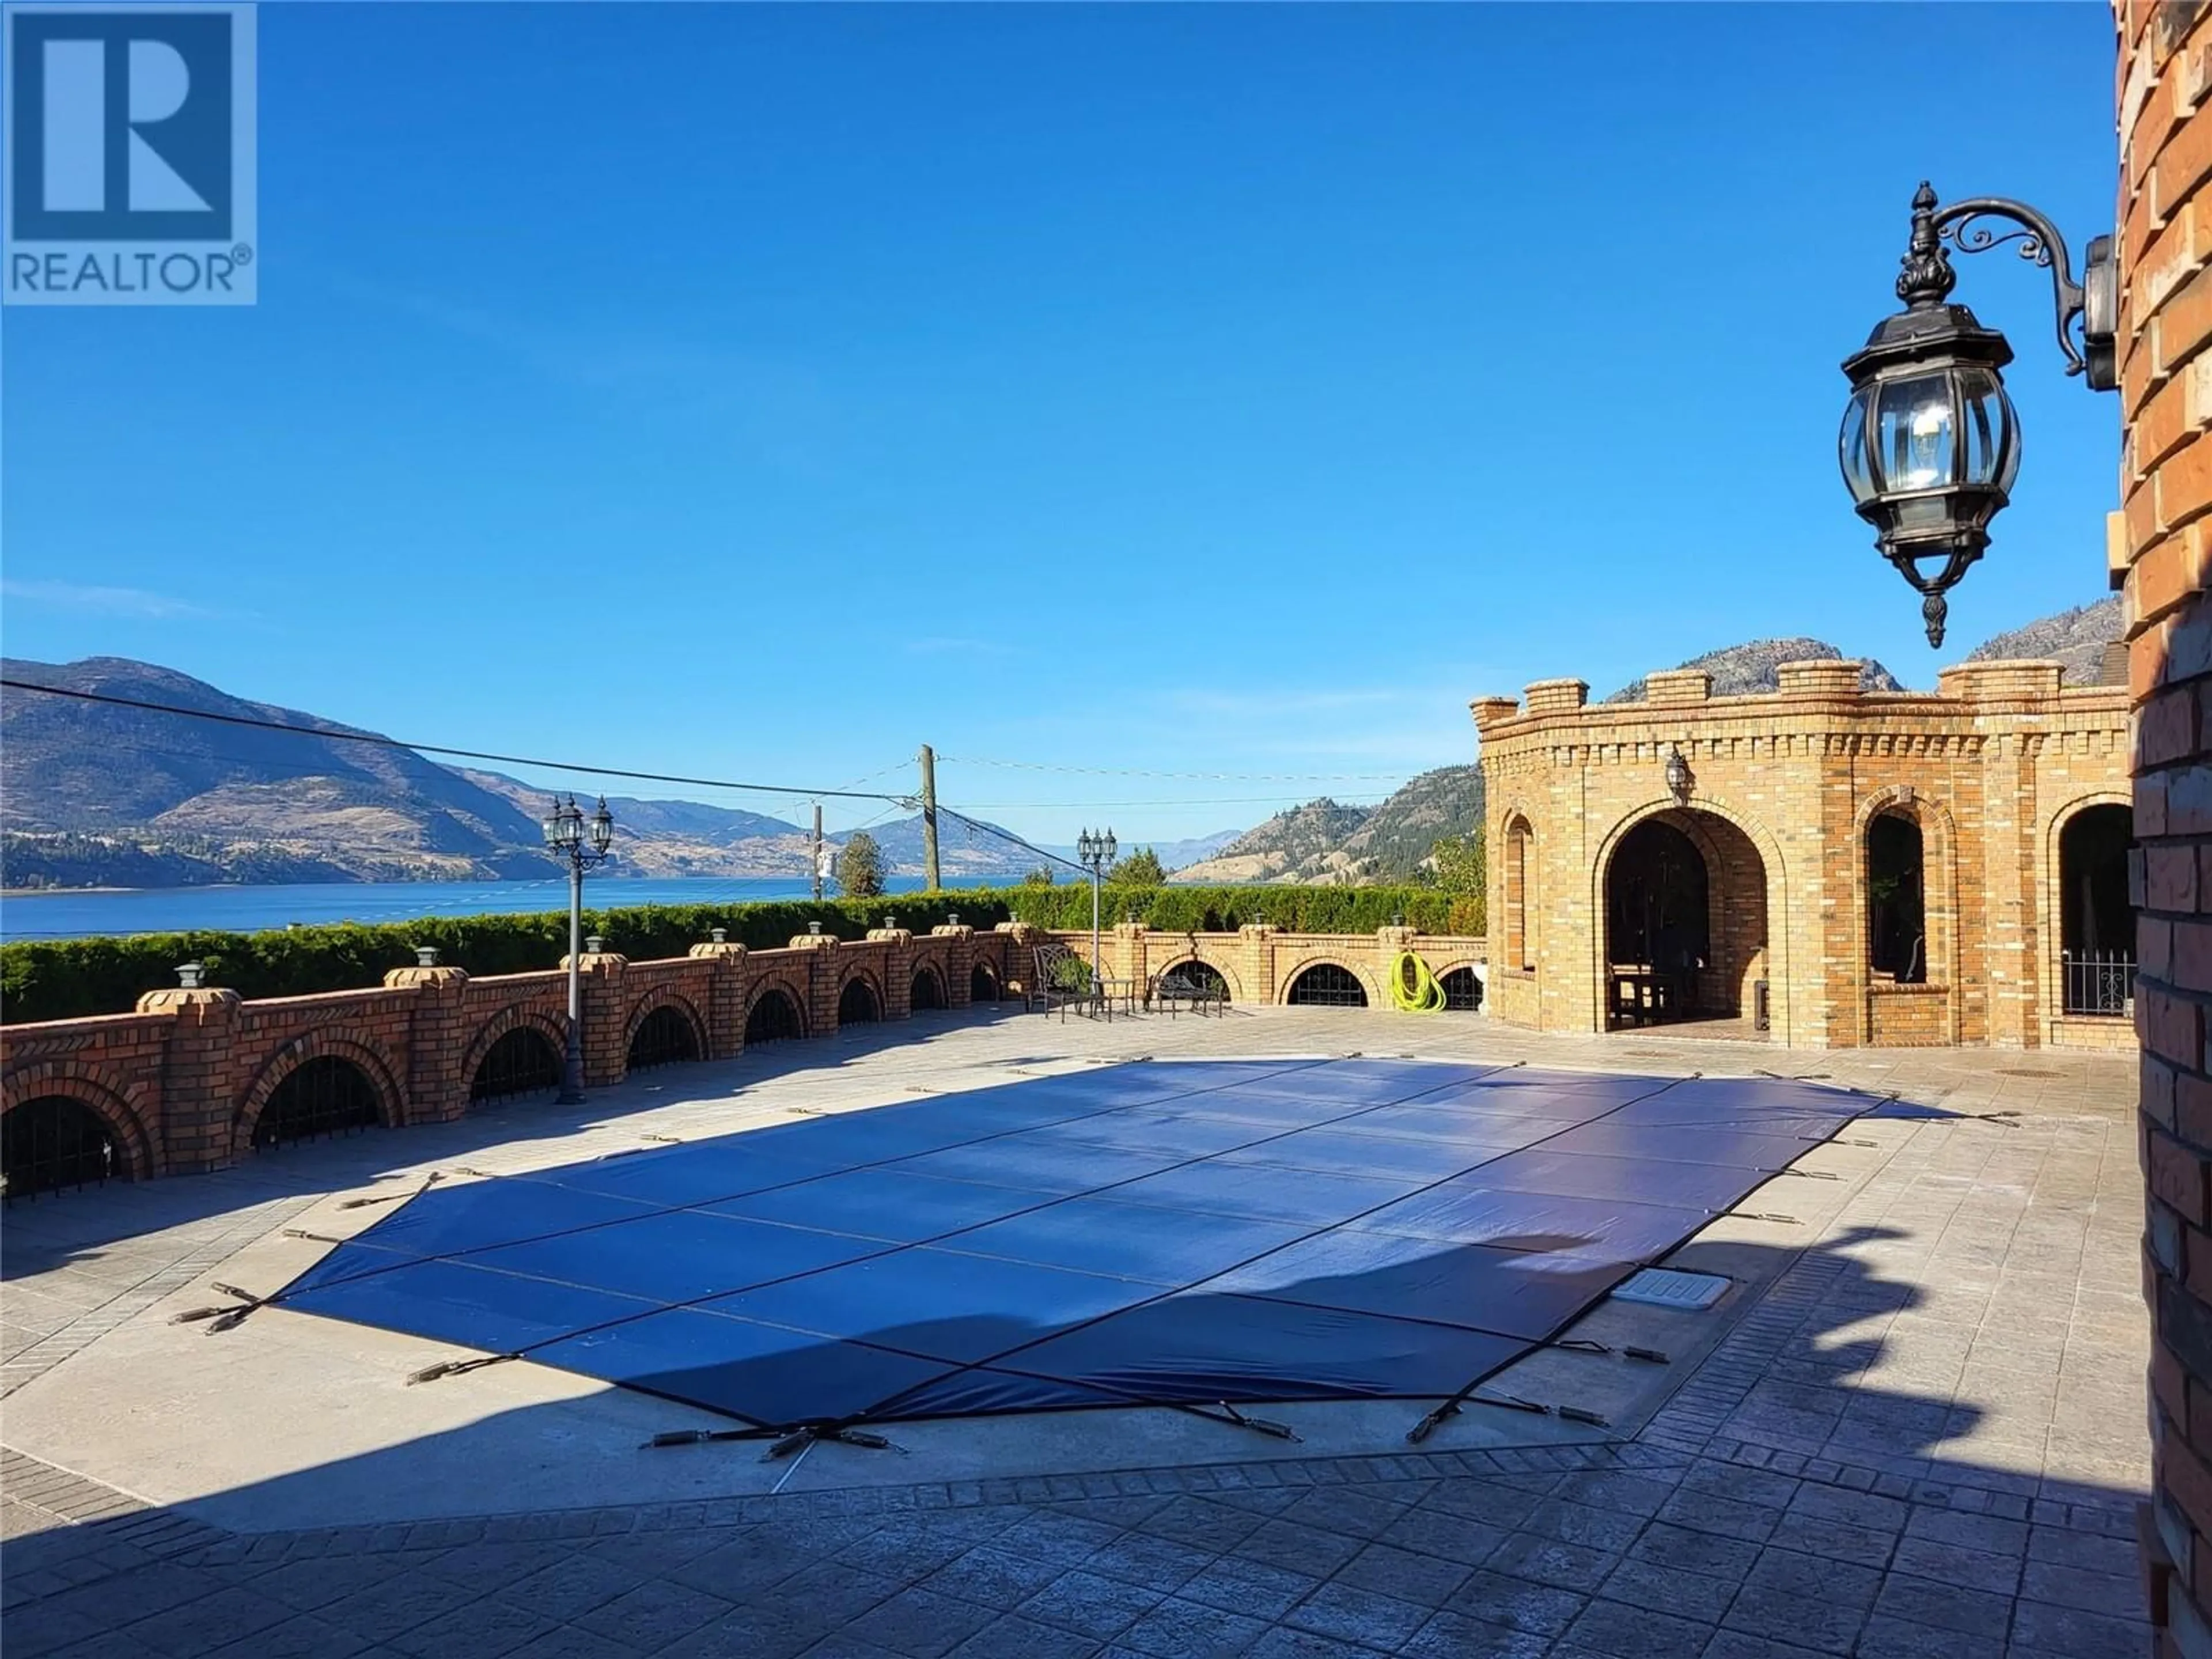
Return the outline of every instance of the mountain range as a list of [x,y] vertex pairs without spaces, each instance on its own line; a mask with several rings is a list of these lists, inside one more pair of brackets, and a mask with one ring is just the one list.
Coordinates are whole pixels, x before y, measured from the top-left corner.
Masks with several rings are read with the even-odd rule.
[[[0,875],[8,886],[167,886],[208,884],[549,878],[559,869],[541,843],[548,792],[492,770],[446,765],[328,719],[233,696],[176,670],[105,656],[63,665],[0,658],[0,677],[32,685],[191,710],[215,719],[181,719],[148,709],[11,689],[0,696]],[[1288,810],[1251,829],[1152,845],[1178,881],[1358,883],[1405,878],[1418,871],[1438,839],[1480,826],[1484,797],[1479,769],[1462,763],[1421,773],[1379,805],[1344,805],[1325,797]],[[609,875],[803,878],[809,873],[809,831],[779,817],[689,800],[610,796],[621,852]],[[2122,623],[2114,598],[2050,617],[1987,641],[1968,658],[2055,657],[2066,664],[2068,684],[2095,684]],[[940,867],[948,882],[1017,880],[1042,861],[996,824],[973,830],[949,815],[941,818]],[[1844,655],[1825,641],[1802,637],[1742,642],[1680,665],[1707,669],[1722,696],[1774,690],[1777,663]],[[894,875],[922,872],[922,820],[910,813],[866,826]],[[1903,689],[1884,666],[1868,660],[1863,683],[1870,690]],[[1608,704],[1641,700],[1641,678],[1604,699]]]

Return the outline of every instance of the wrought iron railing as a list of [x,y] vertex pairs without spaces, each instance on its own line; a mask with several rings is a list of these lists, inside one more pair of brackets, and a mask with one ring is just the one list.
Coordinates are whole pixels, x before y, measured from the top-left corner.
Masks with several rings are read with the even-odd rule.
[[2079,953],[2068,951],[2062,954],[2064,1012],[2069,1015],[2121,1017],[2132,1016],[2136,964],[2133,956],[2120,951]]

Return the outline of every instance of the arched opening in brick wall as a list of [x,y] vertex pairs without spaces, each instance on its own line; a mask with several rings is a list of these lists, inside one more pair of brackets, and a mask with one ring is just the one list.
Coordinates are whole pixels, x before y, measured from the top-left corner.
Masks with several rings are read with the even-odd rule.
[[703,1056],[695,1024],[683,1008],[672,1004],[663,1004],[649,1012],[640,1022],[629,1047],[625,1070],[635,1073],[670,1064],[697,1060]]
[[917,967],[913,973],[910,988],[910,1008],[916,1012],[942,1010],[948,1006],[943,977],[935,966],[925,963]]
[[782,988],[769,986],[758,991],[748,1012],[744,1042],[748,1048],[763,1043],[804,1037],[805,1025],[799,1003]]
[[841,992],[838,1006],[838,1022],[841,1026],[876,1022],[881,1018],[881,1006],[874,988],[866,978],[856,975],[846,982]]
[[1534,902],[1533,886],[1535,872],[1534,830],[1526,818],[1516,815],[1506,826],[1504,872],[1504,960],[1524,971],[1533,971],[1535,966],[1534,938],[1529,923]]
[[1193,957],[1175,964],[1161,974],[1155,994],[1171,1000],[1179,994],[1186,996],[1194,994],[1227,1005],[1231,1000],[1231,988],[1224,975],[1212,964]]
[[1481,981],[1471,966],[1463,966],[1449,970],[1439,977],[1437,983],[1443,994],[1446,1012],[1478,1012],[1481,1006],[1483,990]]
[[500,1036],[486,1052],[471,1080],[470,1099],[472,1106],[533,1097],[557,1090],[562,1079],[562,1055],[543,1031],[521,1024]]
[[975,963],[971,968],[969,984],[970,1002],[995,1002],[1000,999],[1001,991],[1000,984],[995,971],[988,963]]
[[1605,932],[1602,945],[1605,1024],[1610,1030],[1690,1021],[1739,1019],[1756,1000],[1766,943],[1767,902],[1765,863],[1745,831],[1716,812],[1670,807],[1633,823],[1613,848],[1604,873]]
[[2132,808],[2115,803],[2084,806],[2064,822],[2059,835],[2060,926],[2063,1010],[2068,1016],[2125,1017],[2133,1014],[2136,915],[2129,897],[2128,856],[2134,842]]
[[87,1103],[65,1095],[49,1094],[24,1100],[0,1116],[0,1199],[10,1202],[46,1193],[73,1189],[130,1176],[127,1153],[108,1126]]
[[1369,1005],[1364,984],[1347,969],[1334,963],[1317,963],[1304,969],[1291,981],[1285,1001],[1291,1006],[1364,1008]]
[[252,1143],[255,1149],[267,1152],[293,1143],[352,1133],[377,1127],[382,1122],[380,1097],[375,1083],[361,1066],[341,1056],[324,1054],[304,1060],[288,1073],[271,1091],[254,1123]]
[[1924,836],[1918,821],[1904,810],[1885,809],[1869,820],[1865,848],[1868,890],[1868,965],[1874,976],[1902,984],[1925,983],[1929,974]]

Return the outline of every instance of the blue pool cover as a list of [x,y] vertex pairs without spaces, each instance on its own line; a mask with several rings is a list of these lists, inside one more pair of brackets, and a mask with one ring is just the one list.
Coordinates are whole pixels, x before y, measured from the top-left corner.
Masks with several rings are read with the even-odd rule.
[[1138,1403],[1203,1404],[1452,1395],[1554,1336],[1626,1275],[1661,1256],[1877,1101],[1784,1079],[1599,1076],[1446,1063],[1358,1060],[1130,1063],[424,1191],[328,1256],[273,1298],[289,1308],[550,1365],[775,1427]]

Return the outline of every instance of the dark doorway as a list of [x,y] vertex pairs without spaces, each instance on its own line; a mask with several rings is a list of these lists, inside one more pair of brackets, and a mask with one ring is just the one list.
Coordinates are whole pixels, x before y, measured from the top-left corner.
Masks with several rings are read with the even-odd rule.
[[553,1091],[562,1082],[562,1056],[551,1041],[541,1032],[529,1026],[518,1026],[495,1039],[476,1071],[471,1087],[471,1104],[484,1104]]
[[1924,841],[1919,823],[1899,812],[1882,812],[1869,823],[1867,837],[1869,906],[1869,966],[1875,974],[1887,975],[1899,983],[1925,983],[1928,969],[1925,929]]
[[1359,980],[1347,969],[1336,964],[1323,963],[1308,968],[1292,981],[1285,1000],[1289,1005],[1364,1008],[1369,1005],[1366,993]]
[[105,1182],[127,1174],[123,1153],[105,1121],[85,1103],[67,1096],[46,1095],[24,1101],[0,1117],[0,1198],[9,1201]]
[[1483,987],[1472,967],[1462,967],[1447,971],[1437,981],[1443,994],[1446,1012],[1477,1012],[1480,1009]]
[[2119,1017],[2131,1013],[2136,967],[2136,915],[2128,891],[2128,854],[2133,844],[2133,809],[2120,805],[2100,805],[2080,810],[2063,825],[2059,840],[2063,1009],[2067,1014]]
[[912,978],[910,991],[910,1008],[915,1011],[932,1011],[943,1009],[947,1006],[943,981],[935,968],[926,965],[915,969]]
[[804,1024],[797,1004],[786,991],[770,986],[757,995],[748,1014],[744,1042],[748,1048],[761,1043],[799,1038],[804,1036]]
[[838,1007],[838,1019],[840,1026],[875,1022],[880,1018],[880,1006],[873,988],[866,980],[856,976],[847,982],[841,992]]
[[1709,1013],[1702,981],[1713,959],[1709,879],[1705,859],[1688,833],[1655,817],[1638,824],[1623,837],[1611,860],[1607,877],[1607,957],[1609,973],[1608,1024],[1616,1028],[1704,1018]]
[[969,994],[971,1002],[994,1002],[1000,1000],[1000,984],[993,969],[987,964],[978,963],[971,968]]
[[685,1012],[674,1005],[665,1004],[649,1012],[641,1023],[630,1043],[626,1063],[626,1071],[635,1073],[672,1063],[696,1060],[702,1058],[696,1028]]
[[292,1070],[273,1091],[254,1126],[252,1145],[258,1150],[269,1150],[296,1142],[355,1133],[380,1126],[382,1121],[380,1097],[374,1084],[360,1066],[343,1057],[326,1055],[307,1060]]

